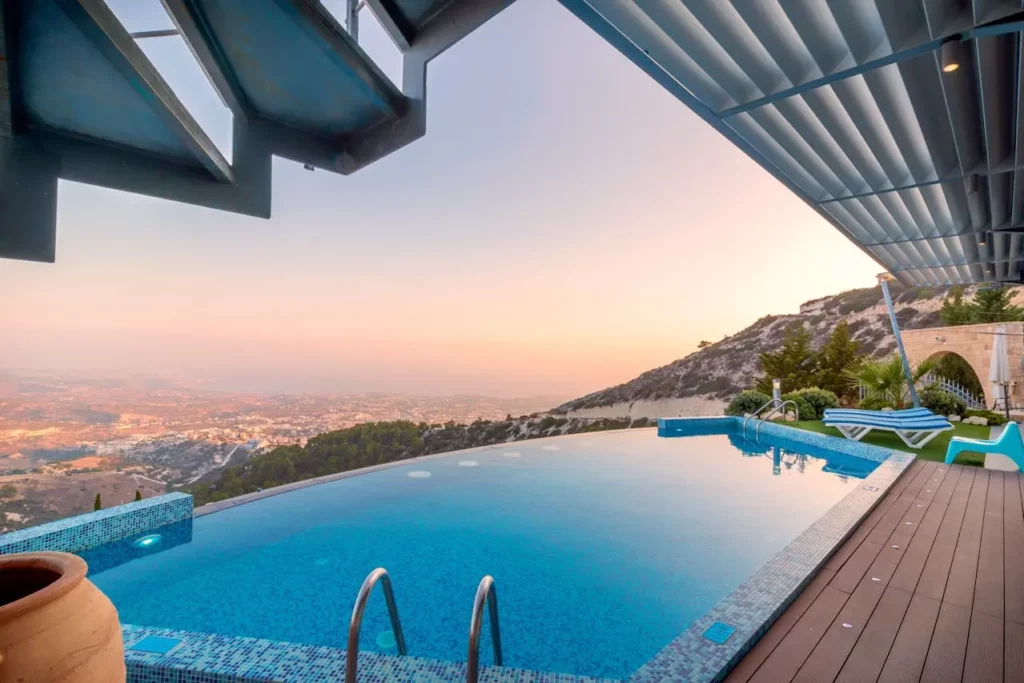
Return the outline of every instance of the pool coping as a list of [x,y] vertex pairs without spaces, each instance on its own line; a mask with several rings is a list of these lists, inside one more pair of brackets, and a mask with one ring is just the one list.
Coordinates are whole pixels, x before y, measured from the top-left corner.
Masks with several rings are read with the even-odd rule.
[[[627,679],[629,683],[722,680],[797,596],[829,558],[881,500],[916,457],[912,454],[764,422],[759,434],[799,445],[814,446],[880,462],[871,474],[747,580],[681,633]],[[124,633],[129,680],[141,683],[168,679],[199,683],[280,680],[284,681],[337,680],[343,676],[345,652],[339,648],[312,646],[237,636],[224,636],[124,624]],[[360,652],[360,668],[374,680],[413,680],[429,683],[461,681],[465,679],[465,663]],[[519,441],[450,451],[342,472],[201,506],[193,512],[198,517],[302,488],[405,465],[464,454],[513,449]],[[739,435],[743,420],[732,416],[659,419],[659,433],[666,436]],[[481,667],[481,680],[493,683],[529,682],[536,683],[594,683],[598,678],[498,667]],[[131,646],[149,635],[182,639],[182,645],[165,654],[132,650]],[[712,640],[712,626],[721,625],[723,637]],[[622,430],[587,433],[592,436],[622,434]],[[545,441],[579,434],[540,438]]]

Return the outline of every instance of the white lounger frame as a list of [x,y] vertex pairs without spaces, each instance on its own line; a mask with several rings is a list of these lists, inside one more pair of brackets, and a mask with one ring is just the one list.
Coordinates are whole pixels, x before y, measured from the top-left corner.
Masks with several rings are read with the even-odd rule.
[[890,431],[896,433],[909,448],[920,449],[943,431],[948,431],[954,428],[951,426],[937,429],[927,430],[904,429],[875,425],[849,424],[837,424],[833,422],[828,426],[835,426],[848,439],[859,441],[870,432],[874,430]]

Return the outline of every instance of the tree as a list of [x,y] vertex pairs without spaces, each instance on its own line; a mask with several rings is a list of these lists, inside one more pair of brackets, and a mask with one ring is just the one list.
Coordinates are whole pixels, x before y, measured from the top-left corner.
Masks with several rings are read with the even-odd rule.
[[14,498],[17,494],[17,488],[12,484],[4,484],[0,489],[0,498]]
[[697,346],[698,350],[701,350],[708,347],[712,345],[711,341],[703,340],[699,342]]
[[851,387],[845,372],[848,368],[856,363],[860,350],[860,344],[852,339],[848,322],[844,319],[834,328],[827,341],[819,351],[817,360],[818,370],[815,385],[820,388],[831,391],[840,397],[851,398],[856,398],[857,391],[855,387]]
[[775,353],[767,352],[760,353],[760,362],[762,369],[766,374],[757,381],[756,388],[763,393],[772,395],[772,380],[776,378],[781,380],[782,393],[787,393],[796,389],[812,386],[816,375],[817,365],[817,354],[811,349],[811,334],[802,322],[796,322],[786,329],[782,348]]
[[[901,357],[895,353],[886,359],[864,359],[858,364],[850,368],[844,373],[853,388],[863,386],[867,392],[866,400],[870,405],[887,406],[896,409],[904,409],[909,401],[909,392]],[[934,361],[925,361],[912,368],[912,378],[915,383],[935,367]]]
[[1004,287],[988,287],[978,289],[975,294],[973,316],[974,322],[1004,322],[1024,320],[1024,308],[1012,305],[1014,291]]
[[97,493],[95,497],[94,504],[94,511],[98,511],[102,509],[101,494]]
[[957,285],[952,287],[947,296],[943,301],[940,311],[940,319],[943,324],[948,326],[968,324],[971,320],[970,304],[963,301],[963,288]]
[[977,290],[972,301],[964,303],[962,287],[955,286],[950,289],[949,295],[943,302],[940,314],[943,324],[951,326],[980,323],[1019,321],[1024,320],[1024,308],[1012,305],[1014,290],[1003,287],[986,287]]
[[139,501],[143,500],[143,497],[141,491],[137,489],[135,493],[135,501]]

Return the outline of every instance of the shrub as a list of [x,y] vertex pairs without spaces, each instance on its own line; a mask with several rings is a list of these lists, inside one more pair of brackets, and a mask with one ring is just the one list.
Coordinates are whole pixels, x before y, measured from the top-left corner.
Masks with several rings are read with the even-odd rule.
[[968,417],[982,417],[987,419],[989,425],[996,426],[1006,424],[1007,420],[1004,414],[988,410],[979,410],[967,409],[965,416]]
[[782,398],[787,399],[797,397],[801,397],[813,410],[813,414],[809,412],[805,418],[803,408],[801,408],[801,418],[808,419],[821,419],[824,415],[826,409],[840,408],[840,404],[838,396],[834,392],[814,387],[808,387],[793,392]]
[[769,401],[771,397],[757,390],[746,390],[735,396],[725,410],[726,415],[737,416],[742,416],[748,413],[752,413]]
[[967,408],[966,403],[961,399],[953,394],[941,390],[936,388],[929,388],[920,393],[919,397],[921,405],[926,408],[939,415],[946,415],[955,414],[962,417],[966,414]]
[[[796,404],[800,420],[814,420],[818,418],[814,405],[798,392],[791,392],[782,396],[783,401],[792,401]],[[786,406],[786,412],[790,411],[791,406]]]

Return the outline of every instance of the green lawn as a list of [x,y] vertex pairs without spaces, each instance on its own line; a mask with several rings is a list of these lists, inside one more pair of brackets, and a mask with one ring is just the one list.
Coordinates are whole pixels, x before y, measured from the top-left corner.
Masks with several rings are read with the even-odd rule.
[[[943,462],[949,441],[954,435],[977,439],[989,439],[990,427],[954,423],[954,430],[943,432],[920,449],[909,449],[895,433],[883,431],[873,431],[863,438],[861,442],[888,448],[910,452],[925,460]],[[825,426],[821,421],[802,421],[794,423],[787,423],[787,425],[840,438],[844,438],[837,428]],[[956,464],[984,466],[984,454],[964,452],[957,457]]]

